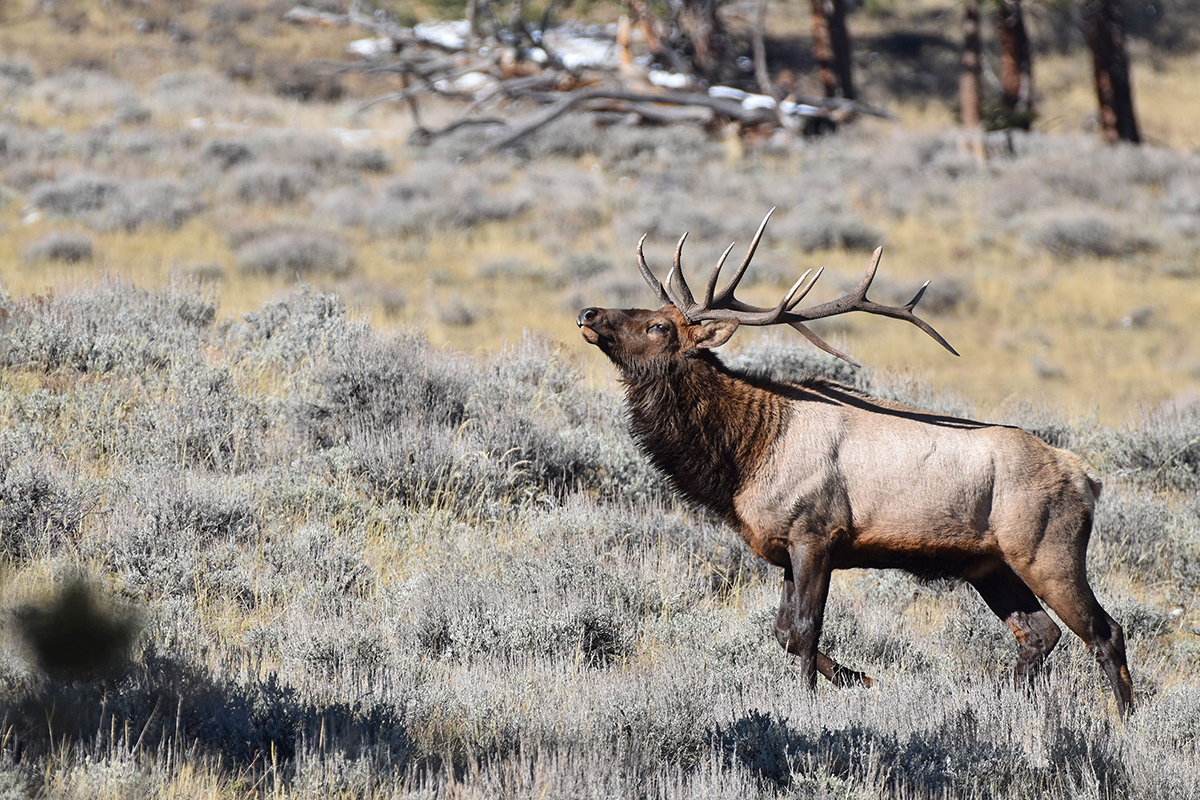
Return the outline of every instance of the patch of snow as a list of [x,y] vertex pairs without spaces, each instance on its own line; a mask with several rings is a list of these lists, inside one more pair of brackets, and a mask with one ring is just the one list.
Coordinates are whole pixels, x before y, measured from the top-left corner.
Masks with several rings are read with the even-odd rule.
[[365,59],[375,59],[393,53],[393,41],[387,37],[361,39],[350,42],[345,49],[348,54],[355,55]]
[[481,72],[470,72],[451,80],[443,80],[435,82],[435,86],[439,91],[450,92],[475,93],[485,88],[495,85],[498,81],[495,77]]
[[470,24],[465,20],[446,21],[436,20],[432,20],[419,23],[413,29],[416,37],[420,40],[452,50],[461,50],[465,48],[470,31]]
[[[767,109],[772,109],[776,107],[775,99],[767,95],[749,93],[742,90],[727,86],[713,86],[708,89],[709,96],[739,102],[746,110]],[[821,110],[815,106],[784,100],[780,107],[784,113],[793,116],[809,117],[821,115]]]
[[709,96],[721,99],[725,99],[742,102],[749,94],[733,87],[719,85],[711,86],[708,90]]
[[564,66],[568,69],[597,68],[615,68],[619,66],[619,54],[614,40],[575,35],[571,32],[564,32],[559,29],[553,29],[546,33],[543,40],[547,47],[558,56]]
[[688,76],[662,70],[651,70],[647,76],[650,83],[661,88],[677,89],[681,89],[685,88],[689,85],[691,80]]

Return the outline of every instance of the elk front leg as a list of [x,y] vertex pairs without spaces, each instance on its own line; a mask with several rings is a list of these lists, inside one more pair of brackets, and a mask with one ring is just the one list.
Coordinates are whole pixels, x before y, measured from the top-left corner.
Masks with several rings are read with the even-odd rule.
[[[787,652],[797,656],[810,685],[815,686],[818,671],[837,686],[856,685],[872,686],[873,681],[867,675],[840,665],[817,648],[829,584],[830,574],[827,555],[823,550],[813,557],[803,548],[792,548],[792,566],[785,568],[780,605],[775,626],[776,638]],[[798,586],[795,576],[798,571],[804,579]]]

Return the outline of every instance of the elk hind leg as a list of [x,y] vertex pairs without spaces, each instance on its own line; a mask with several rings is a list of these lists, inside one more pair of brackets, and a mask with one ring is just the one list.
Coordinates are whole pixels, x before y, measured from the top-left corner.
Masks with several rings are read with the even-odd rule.
[[1083,640],[1105,673],[1114,695],[1120,716],[1126,717],[1133,708],[1132,682],[1128,667],[1123,629],[1100,605],[1084,576],[1079,576],[1079,583],[1064,579],[1050,587],[1042,597],[1066,625]]
[[1007,566],[1003,566],[985,577],[970,581],[989,607],[1012,631],[1018,643],[1019,650],[1014,672],[1014,682],[1019,687],[1031,684],[1045,659],[1061,638],[1061,630],[1043,608],[1032,590]]
[[1087,579],[1085,561],[1086,548],[1091,528],[1091,516],[1088,512],[1081,520],[1052,522],[1034,561],[1021,570],[1021,576],[1027,584],[1087,646],[1107,676],[1121,716],[1126,717],[1133,707],[1133,691],[1127,660],[1123,629],[1100,605]]

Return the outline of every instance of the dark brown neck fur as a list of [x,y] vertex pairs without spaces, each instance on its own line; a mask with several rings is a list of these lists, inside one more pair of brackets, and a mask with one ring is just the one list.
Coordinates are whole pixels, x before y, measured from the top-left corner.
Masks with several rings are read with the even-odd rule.
[[771,446],[788,424],[785,398],[730,371],[710,352],[704,351],[697,357],[673,362],[663,371],[624,373],[631,431],[640,448],[684,497],[717,513],[736,526],[737,520],[733,501],[744,480],[754,474],[757,464],[769,454]]

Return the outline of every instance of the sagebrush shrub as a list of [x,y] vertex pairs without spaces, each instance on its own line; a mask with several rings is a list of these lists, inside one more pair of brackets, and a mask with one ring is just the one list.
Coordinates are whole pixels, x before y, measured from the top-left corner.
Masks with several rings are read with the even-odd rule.
[[15,446],[0,441],[0,558],[20,565],[51,554],[57,547],[68,544],[80,531],[85,519],[98,505],[98,497],[87,481],[73,470],[68,469],[50,454],[23,452]]
[[1137,424],[1110,438],[1110,450],[1107,454],[1113,468],[1129,472],[1137,481],[1184,490],[1193,489],[1200,485],[1200,404],[1182,405],[1168,405],[1149,413]]
[[866,374],[841,359],[821,353],[808,345],[787,341],[782,337],[776,336],[762,339],[742,349],[736,356],[726,361],[730,367],[754,377],[779,382],[792,382],[799,383],[816,378],[823,378],[865,389],[868,387]]
[[884,236],[881,231],[869,225],[857,215],[852,213],[820,213],[796,217],[789,217],[779,222],[780,228],[773,235],[795,243],[806,252],[831,249],[871,251],[883,243]]
[[303,285],[300,290],[285,298],[266,302],[261,309],[243,314],[240,321],[228,323],[224,334],[234,349],[232,359],[236,362],[277,365],[293,368],[303,361],[326,352],[355,348],[368,332],[367,324],[351,322],[346,316],[345,308],[337,296],[314,291]]
[[1159,245],[1156,241],[1145,234],[1132,234],[1124,232],[1116,223],[1104,216],[1086,213],[1069,213],[1056,216],[1029,228],[1021,237],[1029,244],[1044,249],[1061,258],[1070,258],[1083,256],[1108,257],[1126,256],[1134,253],[1156,249]]
[[249,139],[250,146],[263,160],[278,164],[299,165],[317,172],[326,172],[336,169],[344,160],[344,151],[338,140],[326,132],[295,129],[283,129],[274,131],[258,133]]
[[253,160],[255,156],[254,152],[247,143],[237,140],[212,140],[204,149],[204,155],[215,160],[224,168],[228,169],[239,164]]
[[81,174],[37,186],[30,195],[32,203],[56,215],[70,217],[83,217],[99,227],[135,230],[146,224],[159,224],[174,229],[205,208],[206,204],[197,189],[187,184],[167,179],[157,179],[122,182],[115,178]]
[[25,299],[13,302],[9,312],[13,325],[6,337],[5,364],[48,372],[64,367],[92,373],[163,371],[177,358],[193,352],[216,316],[216,308],[209,297],[196,286],[152,290],[135,288],[114,280],[92,287],[58,293],[46,301]]
[[120,191],[119,183],[113,178],[90,175],[78,175],[39,185],[31,192],[30,199],[31,203],[52,213],[62,216],[72,216],[87,212],[102,210],[119,197]]
[[492,187],[477,173],[434,162],[418,164],[407,174],[390,179],[383,186],[383,199],[376,203],[367,216],[367,225],[379,234],[397,236],[426,236],[440,232],[468,230],[478,224],[510,220],[526,212],[534,203],[526,187]]
[[191,218],[205,209],[207,205],[199,191],[194,186],[171,180],[154,179],[134,182],[122,187],[119,200],[111,205],[104,219],[106,227],[118,227],[132,231],[148,224],[162,225],[170,229],[177,229]]
[[85,235],[63,232],[55,232],[34,241],[26,248],[24,259],[31,262],[44,261],[60,261],[66,263],[74,263],[91,260],[93,255],[92,238]]
[[296,421],[316,446],[350,445],[363,476],[381,495],[408,502],[432,500],[470,505],[481,499],[516,501],[587,484],[615,489],[624,483],[632,493],[646,488],[646,472],[627,442],[617,442],[588,424],[587,410],[594,407],[578,385],[580,377],[534,340],[481,366],[458,354],[436,351],[421,336],[404,332],[390,340],[364,339],[355,347],[344,347],[316,366],[313,377],[317,395],[301,409]]
[[245,203],[265,203],[271,205],[287,205],[303,199],[318,183],[317,173],[310,166],[262,162],[251,162],[235,168],[230,172],[228,180],[232,186],[232,194]]
[[535,158],[557,157],[577,158],[600,151],[607,137],[591,116],[586,114],[578,114],[566,116],[543,128],[532,137],[527,146]]
[[166,480],[151,483],[149,476],[143,476],[136,488],[138,509],[152,525],[156,534],[168,540],[188,531],[199,537],[199,541],[244,541],[262,531],[263,521],[244,483],[197,470],[170,471]]
[[269,411],[243,391],[226,365],[211,367],[198,363],[190,369],[176,371],[171,377],[165,397],[153,407],[141,409],[140,421],[156,434],[150,440],[150,453],[169,464],[185,467],[197,467],[220,472],[239,472],[252,468],[264,458],[264,437],[270,425]]
[[346,242],[322,233],[303,231],[282,231],[261,236],[239,247],[236,254],[240,270],[247,274],[262,274],[297,279],[313,273],[326,273],[334,275],[345,275],[353,269],[354,263],[353,249]]
[[383,174],[391,171],[392,164],[386,153],[381,148],[363,148],[349,151],[345,157],[345,164],[348,168],[369,173]]

